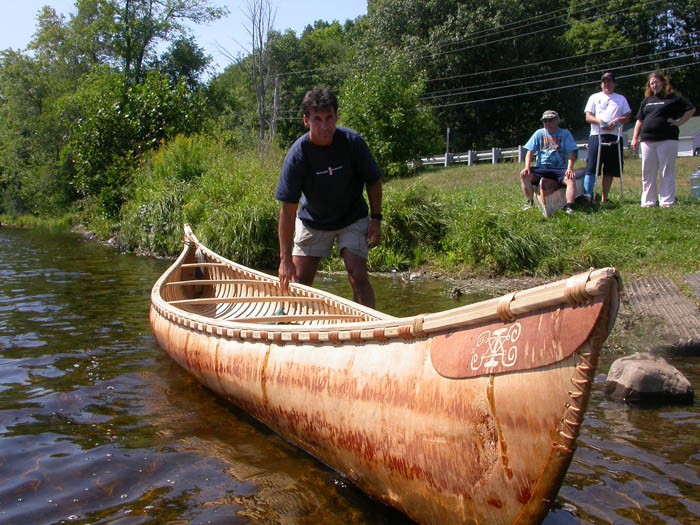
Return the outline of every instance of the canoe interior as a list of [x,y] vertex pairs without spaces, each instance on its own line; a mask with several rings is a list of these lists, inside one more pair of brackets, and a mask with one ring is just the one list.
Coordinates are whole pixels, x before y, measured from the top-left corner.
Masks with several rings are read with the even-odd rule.
[[392,318],[387,315],[306,287],[293,284],[287,294],[281,292],[279,281],[264,273],[255,271],[226,260],[205,248],[193,246],[183,254],[182,263],[173,268],[161,289],[161,297],[168,303],[176,306],[184,312],[219,321],[231,320],[242,323],[282,324],[301,326],[374,321]]

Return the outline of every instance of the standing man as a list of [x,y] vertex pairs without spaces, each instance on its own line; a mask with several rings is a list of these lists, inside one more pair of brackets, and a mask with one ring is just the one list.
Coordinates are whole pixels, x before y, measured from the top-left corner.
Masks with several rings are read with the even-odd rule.
[[603,173],[602,203],[606,204],[609,190],[612,184],[612,178],[621,176],[620,170],[623,163],[623,148],[622,139],[615,145],[602,146],[599,160],[598,155],[599,142],[609,143],[617,141],[617,128],[630,120],[631,110],[627,100],[624,96],[614,92],[615,88],[614,75],[610,72],[605,72],[601,79],[601,91],[590,96],[585,107],[586,121],[591,124],[584,182],[584,197],[591,203],[595,185],[596,165],[599,173]]
[[[525,159],[525,167],[520,173],[523,194],[528,202],[524,209],[532,208],[533,202],[533,186],[539,183],[542,177],[555,180],[561,184],[566,185],[567,214],[574,213],[573,205],[575,198],[575,177],[573,166],[577,158],[578,148],[569,130],[559,128],[559,117],[557,111],[547,110],[542,115],[543,128],[538,129],[524,146],[527,151]],[[533,154],[537,155],[536,166],[532,168],[530,166]]]
[[[380,234],[382,191],[379,169],[363,138],[352,130],[336,126],[338,105],[336,96],[328,89],[315,88],[305,94],[302,103],[303,122],[310,131],[297,139],[286,155],[274,197],[282,203],[278,227],[280,257],[279,276],[282,290],[287,292],[290,281],[312,286],[321,258],[330,256],[334,240],[338,239],[338,250],[345,263],[355,302],[374,308],[375,296],[369,280],[367,265],[368,250],[379,244]],[[369,201],[369,211],[362,192],[365,187]]]

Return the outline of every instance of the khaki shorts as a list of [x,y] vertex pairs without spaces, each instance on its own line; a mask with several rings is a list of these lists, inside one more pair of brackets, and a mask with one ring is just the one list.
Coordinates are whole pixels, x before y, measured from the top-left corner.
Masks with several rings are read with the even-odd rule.
[[333,244],[336,238],[338,239],[338,252],[341,253],[344,248],[364,259],[368,259],[368,242],[367,237],[369,222],[369,217],[364,217],[344,228],[336,230],[320,230],[309,228],[297,217],[295,223],[294,245],[292,255],[297,256],[327,257],[331,255]]

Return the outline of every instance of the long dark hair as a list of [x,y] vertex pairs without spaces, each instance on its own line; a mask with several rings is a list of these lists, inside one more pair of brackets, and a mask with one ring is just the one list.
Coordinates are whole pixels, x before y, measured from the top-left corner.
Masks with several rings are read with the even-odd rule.
[[649,76],[645,88],[645,97],[649,97],[653,95],[653,90],[651,89],[650,82],[652,78],[656,78],[664,83],[663,98],[668,97],[673,91],[671,86],[669,77],[660,71],[653,71]]

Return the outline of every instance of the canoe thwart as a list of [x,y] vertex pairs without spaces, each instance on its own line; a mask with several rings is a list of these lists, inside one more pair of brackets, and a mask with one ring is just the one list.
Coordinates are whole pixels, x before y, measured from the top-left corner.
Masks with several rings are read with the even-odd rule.
[[212,285],[255,285],[276,286],[276,284],[258,280],[244,279],[195,279],[193,280],[174,281],[165,283],[166,286]]
[[185,299],[169,301],[169,304],[182,306],[186,305],[209,304],[222,304],[245,303],[281,303],[324,302],[321,298],[316,297],[296,296],[242,296],[238,297],[213,297],[189,299]]

